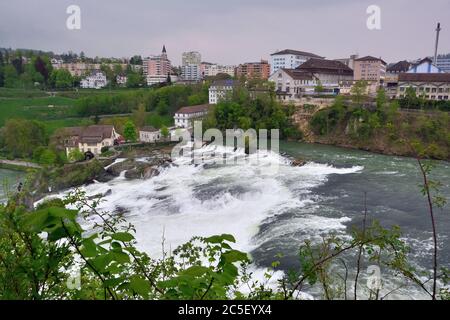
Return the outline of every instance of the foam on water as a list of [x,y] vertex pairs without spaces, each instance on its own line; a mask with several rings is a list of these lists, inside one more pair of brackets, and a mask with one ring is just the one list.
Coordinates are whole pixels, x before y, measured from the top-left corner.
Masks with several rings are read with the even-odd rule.
[[[242,162],[235,165],[215,165],[208,167],[203,165],[193,166],[189,157],[178,158],[173,166],[164,170],[160,175],[148,180],[138,180],[128,181],[122,176],[107,183],[97,183],[84,187],[88,195],[103,194],[110,190],[100,208],[112,212],[125,209],[127,220],[136,226],[138,246],[153,256],[161,255],[161,242],[164,234],[166,249],[173,249],[194,236],[208,236],[216,234],[229,233],[234,235],[237,241],[236,248],[249,252],[257,246],[254,236],[258,233],[261,222],[290,208],[297,208],[313,200],[312,196],[299,199],[298,193],[308,194],[309,189],[325,182],[329,174],[347,174],[359,172],[363,167],[337,168],[325,164],[309,163],[302,167],[290,167],[288,158],[269,152],[259,155],[259,164]],[[348,218],[335,219],[316,216],[307,216],[290,222],[284,227],[310,229],[313,234],[318,230],[342,230]],[[243,150],[233,151],[227,147],[219,150],[223,153],[232,154],[237,158],[245,157]],[[216,147],[209,146],[196,151],[205,154],[218,151]],[[206,163],[213,164],[214,157],[204,158]],[[283,228],[277,228],[273,233],[278,235],[283,233]],[[277,164],[276,170],[266,170],[267,166]]]

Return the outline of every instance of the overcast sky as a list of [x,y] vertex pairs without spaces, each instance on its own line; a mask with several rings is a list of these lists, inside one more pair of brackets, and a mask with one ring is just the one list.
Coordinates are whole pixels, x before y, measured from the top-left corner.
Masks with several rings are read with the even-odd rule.
[[[200,51],[204,61],[232,64],[269,58],[270,53],[287,48],[312,52],[330,58],[342,58],[352,54],[381,56],[389,62],[405,59],[413,59],[433,54],[436,22],[440,21],[442,25],[440,53],[450,53],[450,0],[239,0],[38,0],[0,0],[0,47],[43,49],[59,53],[71,50],[78,53],[83,50],[87,56],[126,57],[136,54],[147,56],[160,53],[163,43],[167,47],[169,58],[176,64],[180,64],[182,51]],[[366,26],[366,8],[373,3],[381,8],[381,30],[369,31]],[[81,7],[81,30],[67,30],[66,25],[66,8],[73,4]]]

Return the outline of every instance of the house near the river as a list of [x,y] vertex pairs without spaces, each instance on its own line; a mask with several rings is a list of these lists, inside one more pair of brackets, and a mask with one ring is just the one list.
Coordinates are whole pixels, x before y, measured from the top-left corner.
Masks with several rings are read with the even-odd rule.
[[112,125],[91,125],[93,126],[81,127],[69,127],[64,129],[64,147],[68,156],[73,150],[77,149],[84,154],[91,153],[95,156],[101,155],[103,147],[110,147],[120,143],[121,137]]

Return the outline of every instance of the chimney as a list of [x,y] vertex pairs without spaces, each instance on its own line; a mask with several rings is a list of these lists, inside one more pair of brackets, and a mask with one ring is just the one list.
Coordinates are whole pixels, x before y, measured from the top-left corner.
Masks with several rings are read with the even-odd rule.
[[437,25],[436,32],[436,37],[435,50],[434,61],[435,67],[437,64],[438,49],[439,41],[439,35],[441,30],[441,26],[439,22]]

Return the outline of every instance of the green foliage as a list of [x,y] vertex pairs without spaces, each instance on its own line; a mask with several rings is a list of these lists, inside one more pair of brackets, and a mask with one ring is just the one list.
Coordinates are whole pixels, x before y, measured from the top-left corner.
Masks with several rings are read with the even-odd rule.
[[51,74],[50,78],[50,82],[53,87],[57,89],[67,89],[73,87],[73,82],[74,80],[72,76],[68,70],[62,69],[55,69]]
[[85,159],[85,155],[77,148],[70,150],[68,157],[68,160],[72,162],[79,162],[84,160]]
[[18,119],[7,120],[2,132],[3,139],[6,151],[14,157],[30,158],[33,154],[34,150],[47,144],[47,137],[44,126],[40,123],[32,120]]
[[137,139],[137,134],[135,124],[130,120],[126,122],[124,128],[124,137],[126,140],[127,141],[135,142]]
[[169,137],[170,133],[167,127],[166,126],[162,126],[161,129],[161,133],[162,137],[167,138]]

